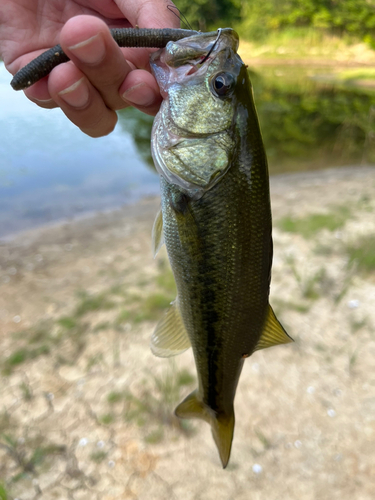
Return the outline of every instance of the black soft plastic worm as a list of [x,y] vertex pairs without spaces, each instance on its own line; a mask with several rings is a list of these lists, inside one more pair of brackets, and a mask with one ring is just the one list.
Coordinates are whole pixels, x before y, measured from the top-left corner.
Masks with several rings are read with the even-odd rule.
[[[176,41],[199,33],[197,31],[180,29],[150,29],[128,28],[120,28],[118,29],[111,29],[111,35],[120,47],[149,48],[164,48],[169,41]],[[22,90],[32,85],[42,78],[48,75],[54,67],[69,60],[69,57],[65,54],[60,45],[57,45],[40,55],[18,71],[11,81],[11,85],[14,90]]]

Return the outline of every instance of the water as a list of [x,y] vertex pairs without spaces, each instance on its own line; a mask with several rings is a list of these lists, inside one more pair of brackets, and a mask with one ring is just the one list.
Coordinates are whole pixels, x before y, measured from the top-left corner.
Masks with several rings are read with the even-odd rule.
[[117,207],[136,200],[141,196],[159,193],[159,181],[157,175],[147,165],[139,153],[131,134],[118,125],[113,133],[104,138],[92,139],[81,132],[57,109],[47,111],[39,108],[26,99],[23,92],[14,92],[9,85],[11,77],[0,62],[0,237],[8,234],[56,220],[69,218],[85,212],[97,211]]
[[[14,92],[9,85],[11,77],[0,62],[0,237],[31,227],[89,212],[114,208],[136,200],[141,196],[159,193],[159,180],[153,168],[150,153],[150,138],[152,118],[131,109],[119,113],[119,122],[114,132],[105,138],[93,139],[86,136],[67,120],[60,110],[43,110],[28,101],[22,92]],[[375,91],[339,85],[331,80],[333,75],[291,68],[262,68],[251,72],[255,98],[270,166],[271,174],[289,171],[297,171],[347,165],[375,163]]]

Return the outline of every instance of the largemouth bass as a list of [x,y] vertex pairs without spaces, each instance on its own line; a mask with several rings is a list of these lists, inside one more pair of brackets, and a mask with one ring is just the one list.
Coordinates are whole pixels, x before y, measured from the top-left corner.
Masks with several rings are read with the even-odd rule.
[[201,34],[168,44],[166,48],[151,55],[151,66],[160,87],[164,100],[154,123],[152,137],[152,152],[156,167],[160,173],[162,206],[154,224],[153,237],[155,254],[164,240],[177,286],[178,296],[157,326],[150,343],[154,354],[164,357],[176,355],[192,346],[198,375],[198,388],[175,409],[176,416],[183,418],[200,418],[209,423],[224,469],[229,461],[235,421],[233,406],[236,390],[244,360],[256,350],[292,341],[275,316],[269,304],[269,293],[272,257],[271,215],[267,161],[252,95],[252,90],[246,67],[237,53],[238,36],[232,29],[223,29],[217,34]]

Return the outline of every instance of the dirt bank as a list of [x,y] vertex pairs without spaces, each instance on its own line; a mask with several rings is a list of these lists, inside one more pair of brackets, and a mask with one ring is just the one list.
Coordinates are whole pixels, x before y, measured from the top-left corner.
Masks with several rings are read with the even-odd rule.
[[255,353],[245,364],[236,399],[236,429],[230,466],[223,472],[208,426],[202,421],[183,426],[171,416],[175,405],[194,387],[195,368],[191,352],[187,352],[172,362],[151,356],[148,344],[155,323],[175,293],[165,253],[152,260],[150,236],[152,224],[159,202],[153,198],[115,212],[24,233],[0,245],[0,478],[10,499],[178,499],[295,500],[372,499],[375,488],[375,258],[375,168],[351,168],[305,174],[284,175],[271,179],[274,226],[274,259],[271,303],[296,343]]

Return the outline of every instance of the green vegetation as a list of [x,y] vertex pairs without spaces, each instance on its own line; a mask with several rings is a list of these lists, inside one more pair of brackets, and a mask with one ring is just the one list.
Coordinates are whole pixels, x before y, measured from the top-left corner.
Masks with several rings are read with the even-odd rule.
[[59,342],[58,336],[52,333],[52,322],[48,321],[44,321],[33,327],[28,331],[19,332],[16,335],[19,346],[5,359],[0,359],[0,368],[3,375],[9,375],[15,367],[27,361],[50,353],[53,346]]
[[84,291],[79,293],[80,302],[77,306],[75,312],[75,317],[80,317],[90,312],[100,310],[106,310],[114,308],[116,304],[108,298],[106,294],[90,295]]
[[[37,475],[38,469],[53,456],[66,454],[66,446],[48,442],[41,434],[34,437],[18,439],[9,434],[2,434],[0,437],[0,446],[13,462],[13,476],[8,478],[10,482],[14,483],[22,479],[27,476],[33,476]],[[0,500],[1,498],[1,483],[0,485]]]
[[276,30],[283,30],[302,27],[340,35],[349,34],[370,44],[375,44],[374,32],[375,24],[375,5],[373,0],[347,0],[343,1],[331,0],[291,0],[284,2],[277,0],[208,0],[198,0],[192,3],[187,0],[177,0],[176,5],[188,20],[193,27],[201,30],[214,29],[220,26],[235,25],[243,37],[254,39],[266,39],[270,33]]
[[177,0],[175,3],[176,5],[194,29],[204,31],[212,29],[217,29],[220,25],[224,26],[228,26],[236,24],[241,21],[241,0],[197,0],[194,2],[187,0]]
[[369,43],[374,43],[373,32],[375,25],[375,11],[373,2],[366,0],[347,0],[338,2],[334,0],[291,0],[287,2],[281,2],[277,0],[244,0],[241,14],[243,31],[251,38],[265,39],[269,31],[294,27],[310,27],[315,29],[342,35],[347,33],[358,37]]
[[[329,82],[311,78],[302,69],[280,68],[262,68],[262,73],[250,72],[257,109],[271,174],[289,171],[358,163],[364,162],[375,163],[375,140],[373,132],[375,125],[375,92],[349,87],[334,81]],[[150,139],[152,122],[145,123],[144,116],[140,111],[128,108],[120,113],[120,124],[132,133],[141,155],[150,155]],[[144,138],[140,143],[137,138],[138,133]]]
[[356,333],[363,328],[367,326],[368,326],[368,319],[366,318],[360,319],[358,320],[354,318],[351,318],[349,321],[352,333]]
[[153,170],[155,169],[154,163],[151,155],[150,142],[151,133],[154,117],[141,112],[135,108],[131,107],[118,111],[119,124],[123,130],[131,134],[140,155],[146,164]]
[[255,98],[271,173],[297,169],[302,170],[311,166],[320,168],[329,165],[343,165],[352,162],[375,162],[375,141],[373,134],[375,123],[375,94],[348,87],[337,88],[337,84],[309,80],[300,74],[298,78],[295,72],[281,69],[281,77],[276,69],[270,74],[263,70],[263,76],[252,74]]
[[[95,333],[111,328],[121,331],[121,325],[126,322],[139,323],[143,321],[155,321],[159,319],[164,311],[175,297],[176,291],[173,275],[166,261],[160,260],[160,272],[154,282],[145,283],[145,287],[156,284],[156,290],[147,294],[139,295],[128,293],[124,287],[116,286],[107,291],[96,294],[90,294],[84,291],[78,292],[78,302],[71,315],[61,317],[54,321],[43,321],[27,330],[15,333],[15,349],[5,358],[0,355],[0,370],[3,375],[10,375],[14,369],[26,362],[47,354],[54,352],[58,364],[73,364],[86,345],[88,333]],[[99,323],[92,329],[86,315],[114,309],[113,320]],[[88,370],[102,361],[102,356],[98,354],[90,357],[87,364]],[[22,386],[22,391],[25,399],[31,398],[32,394],[27,386]]]
[[373,273],[375,270],[375,236],[370,234],[370,235],[357,239],[357,241],[349,245],[346,249],[349,257],[349,265],[355,264],[356,268],[360,271],[364,273]]
[[121,392],[113,391],[107,395],[107,399],[108,403],[113,404],[115,404],[123,400],[124,397],[122,393]]
[[290,217],[288,216],[281,219],[276,223],[276,226],[283,231],[300,234],[307,239],[312,238],[321,230],[326,229],[330,231],[334,231],[342,227],[351,215],[351,213],[348,207],[342,206],[333,207],[331,212],[326,214],[310,214],[304,217],[298,218]]
[[99,420],[101,423],[105,425],[109,425],[115,421],[115,417],[112,413],[108,413],[103,415],[102,415]]
[[283,300],[276,297],[272,299],[272,305],[277,315],[281,314],[283,311],[288,310],[292,310],[300,313],[303,314],[307,313],[310,309],[310,305],[306,303],[298,303],[296,302]]
[[171,427],[185,434],[189,434],[191,429],[188,423],[175,417],[174,412],[175,407],[183,398],[182,392],[185,392],[185,388],[191,386],[195,379],[187,370],[177,370],[172,361],[169,367],[162,376],[156,376],[149,374],[148,378],[144,381],[142,387],[136,394],[132,391],[123,391],[125,404],[123,416],[126,421],[132,421],[136,423],[140,426],[146,426],[150,430],[144,439],[149,443],[155,443],[160,442],[163,438],[166,427]]
[[109,392],[106,398],[111,409],[110,413],[105,414],[99,419],[102,424],[109,425],[119,418],[123,418],[128,422],[133,422],[141,427],[145,427],[144,438],[147,443],[155,444],[161,441],[167,428],[172,428],[185,434],[189,434],[192,430],[188,422],[180,420],[174,416],[174,410],[178,403],[182,400],[187,388],[195,382],[195,378],[186,369],[178,370],[172,361],[162,375],[156,376],[147,372],[147,376],[136,390],[126,389],[122,391],[117,390]]
[[8,498],[9,498],[6,490],[2,483],[0,483],[0,500],[8,500]]
[[96,451],[90,454],[90,459],[96,463],[101,463],[107,456],[107,452],[106,452],[102,450],[98,450],[100,451]]
[[143,321],[153,321],[159,319],[164,311],[176,297],[176,287],[172,271],[166,261],[161,259],[158,264],[160,272],[156,279],[156,284],[160,287],[158,291],[145,296],[134,295],[126,297],[126,309],[121,310],[117,317],[116,322],[119,325],[124,322],[128,322],[139,323]]
[[350,82],[354,82],[358,80],[375,80],[375,68],[357,68],[353,69],[347,69],[339,72],[338,78],[343,81]]

